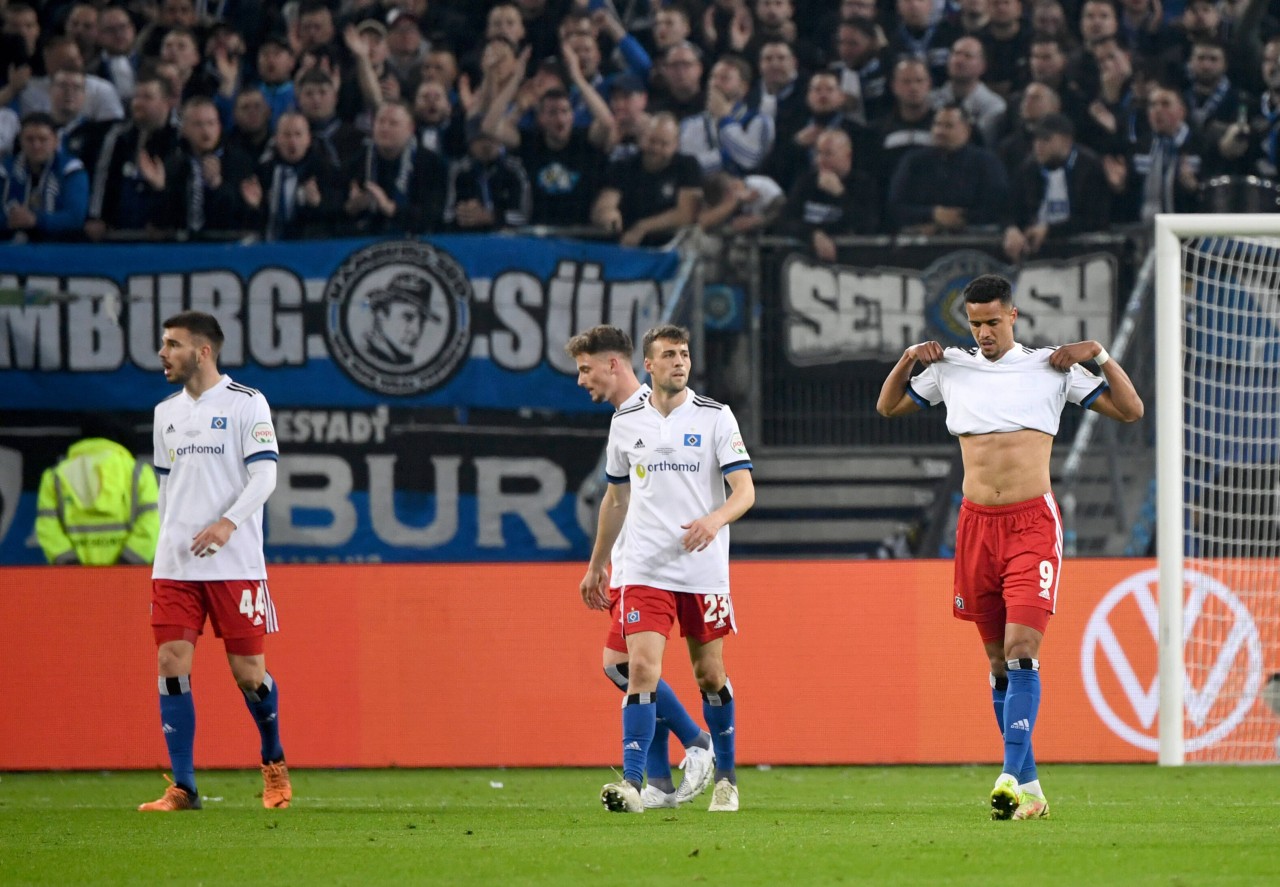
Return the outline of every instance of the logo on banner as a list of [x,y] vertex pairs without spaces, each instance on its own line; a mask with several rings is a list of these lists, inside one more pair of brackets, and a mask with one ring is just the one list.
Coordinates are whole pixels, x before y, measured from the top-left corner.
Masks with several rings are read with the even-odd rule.
[[464,364],[470,349],[472,288],[463,269],[452,256],[432,245],[407,240],[373,244],[350,255],[330,278],[324,293],[326,323],[325,332],[331,354],[339,366],[361,386],[382,394],[408,396],[427,393],[444,385]]
[[933,325],[955,337],[960,342],[969,343],[972,337],[964,304],[963,293],[965,286],[975,278],[984,274],[995,273],[1016,280],[1016,272],[987,254],[976,250],[965,249],[946,254],[923,270],[921,276],[927,292],[933,296],[931,311]]
[[1106,339],[1111,333],[1111,318],[1118,271],[1116,258],[1108,253],[1032,261],[1015,270],[983,252],[966,249],[946,252],[922,270],[884,266],[868,267],[821,264],[794,253],[783,262],[780,297],[785,314],[781,344],[788,363],[794,367],[813,367],[872,360],[892,363],[909,344],[934,337],[945,345],[973,346],[962,295],[965,286],[980,274],[1003,273],[1015,282],[1015,297],[1019,304],[1019,340],[1030,347],[1084,338]]
[[[1184,746],[1188,753],[1211,747],[1236,729],[1252,707],[1262,681],[1262,653],[1258,629],[1247,607],[1225,583],[1203,572],[1185,570],[1184,581],[1187,590],[1183,614],[1184,657],[1190,669],[1184,671],[1184,709],[1188,729]],[[1159,570],[1153,569],[1131,575],[1110,590],[1094,609],[1084,634],[1081,656],[1082,679],[1094,710],[1111,731],[1134,746],[1152,752],[1158,751],[1159,682],[1157,665],[1158,605],[1156,594]],[[1200,650],[1185,651],[1191,640],[1198,640]]]

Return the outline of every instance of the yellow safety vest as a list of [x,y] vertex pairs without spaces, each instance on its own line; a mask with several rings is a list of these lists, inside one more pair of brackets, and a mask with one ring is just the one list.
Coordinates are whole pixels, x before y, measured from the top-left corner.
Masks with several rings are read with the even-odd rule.
[[136,460],[126,447],[104,438],[85,438],[72,446],[63,460],[42,475],[37,504],[36,536],[50,564],[112,565],[118,563],[152,563],[159,533],[158,486],[152,467]]

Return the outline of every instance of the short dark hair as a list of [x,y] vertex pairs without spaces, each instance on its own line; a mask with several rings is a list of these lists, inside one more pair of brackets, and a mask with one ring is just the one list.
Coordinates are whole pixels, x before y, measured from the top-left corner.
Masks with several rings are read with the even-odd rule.
[[181,108],[181,114],[184,118],[191,111],[197,108],[205,107],[212,108],[218,115],[219,122],[221,125],[221,114],[218,112],[217,107],[212,98],[202,95],[195,95],[185,100]]
[[188,310],[172,316],[165,320],[162,325],[163,329],[184,329],[196,336],[200,336],[209,342],[216,358],[225,340],[220,324],[214,316],[203,312]]
[[1032,36],[1030,42],[1030,46],[1039,45],[1052,44],[1064,55],[1068,52],[1061,37],[1055,34],[1042,31],[1036,31]]
[[323,12],[329,14],[332,19],[333,14],[332,11],[324,0],[305,0],[300,6],[298,13],[299,17]]
[[296,84],[298,88],[309,85],[320,85],[334,88],[335,84],[331,76],[318,67],[312,67],[303,72],[298,79]]
[[1213,36],[1196,37],[1192,41],[1192,52],[1196,49],[1209,49],[1216,50],[1228,55],[1226,46],[1222,40]]
[[21,119],[20,126],[20,130],[24,130],[32,126],[41,126],[47,128],[55,133],[60,128],[50,113],[41,111],[32,111],[24,115]]
[[[759,46],[759,54],[762,54],[766,47],[776,45],[780,45],[786,48],[793,58],[795,57],[795,49],[784,37],[771,35],[763,38]],[[673,7],[669,6],[665,9],[672,9]]]
[[841,77],[840,70],[833,66],[829,66],[824,68],[820,68],[812,72],[809,78],[810,85],[815,80],[819,78],[828,78],[832,79],[839,85]]
[[663,339],[686,345],[689,341],[689,332],[687,328],[673,324],[663,324],[649,330],[644,336],[642,346],[643,353],[647,358],[654,340]]
[[161,94],[166,99],[172,99],[174,93],[172,85],[169,80],[158,73],[153,65],[146,65],[140,72],[135,81],[135,88],[145,83],[151,83],[158,84]]
[[561,100],[571,102],[570,94],[564,89],[559,87],[552,87],[544,92],[539,98],[538,103],[540,108],[544,102],[551,100]]
[[1012,306],[1012,286],[1006,278],[993,274],[985,274],[974,278],[965,286],[962,294],[966,303],[989,303],[997,300],[1007,307]]
[[753,78],[753,70],[751,64],[744,58],[740,55],[733,53],[725,53],[716,60],[716,64],[727,64],[735,69],[744,83],[750,86]]
[[204,56],[195,32],[191,29],[183,26],[176,26],[169,29],[165,32],[165,38],[171,35],[184,36],[191,40],[196,49],[198,55]]
[[620,353],[630,358],[633,352],[633,343],[629,335],[621,329],[612,325],[602,324],[591,328],[571,338],[565,345],[565,352],[575,358],[584,355],[593,356],[603,353]]
[[857,31],[872,40],[877,39],[876,24],[874,20],[864,17],[855,16],[847,18],[841,19],[837,28],[849,28]]

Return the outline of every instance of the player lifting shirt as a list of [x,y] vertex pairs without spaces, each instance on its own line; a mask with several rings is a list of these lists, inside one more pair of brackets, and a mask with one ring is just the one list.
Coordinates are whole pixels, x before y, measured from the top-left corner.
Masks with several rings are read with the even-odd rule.
[[[948,430],[960,440],[964,471],[963,498],[957,523],[953,615],[976,623],[990,664],[994,708],[1004,742],[1004,765],[991,793],[991,818],[1023,820],[1048,817],[1049,808],[1038,779],[1031,739],[1040,701],[1039,648],[1056,603],[1063,556],[1061,516],[1050,488],[1050,457],[1062,410],[1068,401],[1126,423],[1142,418],[1143,404],[1127,374],[1097,341],[1084,341],[1053,348],[1027,348],[1014,341],[1014,325],[1018,315],[1009,282],[993,274],[974,278],[964,289],[965,308],[977,348],[943,348],[936,340],[909,346],[883,383],[877,404],[879,414],[892,418],[945,402]],[[1091,359],[1102,369],[1102,379],[1079,365]],[[913,379],[910,375],[917,361],[926,368]]]

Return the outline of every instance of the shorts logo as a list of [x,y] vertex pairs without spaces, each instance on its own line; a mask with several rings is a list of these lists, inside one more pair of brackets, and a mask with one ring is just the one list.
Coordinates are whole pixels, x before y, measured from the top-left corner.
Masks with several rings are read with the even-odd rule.
[[701,434],[691,434],[684,434],[684,447],[701,447]]
[[960,610],[965,610],[964,601],[962,597],[957,594],[954,598],[954,605],[955,609]]
[[211,429],[225,430],[227,427],[227,417],[212,417]]
[[635,624],[640,622],[640,615],[639,611],[633,609],[628,612],[626,616],[626,620],[628,624]]
[[269,423],[261,422],[255,425],[251,431],[251,435],[254,440],[261,444],[265,444],[273,442],[275,438],[273,426]]
[[740,455],[745,455],[747,451],[745,445],[739,432],[735,431],[731,437],[730,446],[734,453]]
[[466,361],[472,338],[472,288],[463,268],[452,256],[432,245],[409,241],[392,241],[373,244],[350,255],[335,271],[324,291],[325,334],[333,360],[357,383],[380,394],[409,396],[427,393],[445,385]]

